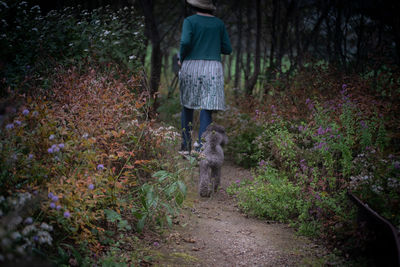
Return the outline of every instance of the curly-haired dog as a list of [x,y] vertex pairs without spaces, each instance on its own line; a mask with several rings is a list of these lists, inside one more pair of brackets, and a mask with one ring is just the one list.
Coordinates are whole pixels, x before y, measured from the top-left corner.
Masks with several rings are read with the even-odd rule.
[[215,193],[216,192],[220,183],[221,167],[223,163],[224,159],[223,145],[227,144],[228,140],[223,127],[219,125],[214,124],[210,124],[202,135],[202,139],[204,139],[203,146],[203,150],[201,153],[201,160],[199,164],[200,174],[199,188],[199,192],[200,196],[205,197],[209,197],[213,189]]

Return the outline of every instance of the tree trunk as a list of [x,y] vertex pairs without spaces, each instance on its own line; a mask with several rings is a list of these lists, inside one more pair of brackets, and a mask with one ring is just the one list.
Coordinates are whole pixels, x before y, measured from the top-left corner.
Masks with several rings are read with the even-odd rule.
[[362,59],[361,61],[362,54],[364,54],[364,51],[361,50],[363,50],[362,45],[364,38],[364,17],[363,13],[360,17],[359,25],[359,29],[357,35],[357,44],[356,63],[356,70],[359,71],[363,71],[363,64],[361,63]]
[[337,7],[336,14],[335,30],[334,41],[334,49],[336,57],[335,61],[339,64],[341,64],[341,59],[343,55],[342,50],[342,8],[340,3]]
[[255,61],[254,72],[250,79],[246,82],[246,93],[247,95],[251,95],[254,87],[257,81],[260,70],[260,61],[261,55],[260,51],[261,30],[262,25],[261,24],[261,15],[260,0],[255,0],[256,2],[256,38],[255,57]]
[[295,8],[296,0],[292,0],[291,2],[287,2],[285,3],[286,15],[284,19],[283,18],[282,27],[280,32],[279,43],[279,48],[277,58],[277,65],[279,72],[282,72],[282,60],[286,51],[286,46],[285,46],[287,41],[288,31],[289,22],[291,18],[294,8]]
[[234,88],[236,88],[234,92],[238,93],[237,92],[240,86],[240,82],[241,72],[240,64],[242,51],[242,10],[241,6],[239,6],[239,10],[237,18],[237,28],[238,30],[236,48],[236,56],[235,69],[235,73]]
[[245,76],[245,81],[247,82],[251,73],[251,63],[252,39],[252,14],[251,5],[252,1],[248,0],[247,2],[246,9],[247,26],[246,43],[246,66],[244,70]]
[[153,108],[156,109],[158,105],[156,95],[159,86],[161,73],[162,61],[161,40],[156,19],[155,19],[153,7],[154,7],[153,0],[139,0],[139,2],[143,11],[145,19],[145,24],[149,39],[150,39],[152,47],[151,61],[150,82],[150,93],[153,98],[154,96],[154,101]]

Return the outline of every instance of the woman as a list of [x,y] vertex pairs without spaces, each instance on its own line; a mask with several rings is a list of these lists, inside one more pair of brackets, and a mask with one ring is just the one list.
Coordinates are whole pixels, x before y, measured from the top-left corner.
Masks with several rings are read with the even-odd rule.
[[190,153],[191,149],[191,135],[194,109],[201,110],[200,114],[199,145],[194,147],[199,151],[201,144],[201,136],[208,126],[212,121],[212,112],[216,110],[225,110],[224,83],[223,67],[221,61],[221,54],[230,54],[232,50],[229,38],[224,23],[212,14],[216,9],[211,0],[187,0],[187,3],[195,10],[196,14],[188,17],[184,20],[183,25],[180,46],[180,62],[181,66],[180,75],[180,86],[182,110],[181,118],[182,132],[182,138],[181,151],[185,153]]

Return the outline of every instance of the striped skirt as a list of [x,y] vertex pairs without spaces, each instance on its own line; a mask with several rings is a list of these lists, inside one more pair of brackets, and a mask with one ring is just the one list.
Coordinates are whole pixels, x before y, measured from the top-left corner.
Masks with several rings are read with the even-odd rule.
[[194,109],[219,110],[225,110],[224,79],[222,63],[220,61],[200,60],[185,60],[182,65],[179,76],[180,84],[181,104],[187,108]]

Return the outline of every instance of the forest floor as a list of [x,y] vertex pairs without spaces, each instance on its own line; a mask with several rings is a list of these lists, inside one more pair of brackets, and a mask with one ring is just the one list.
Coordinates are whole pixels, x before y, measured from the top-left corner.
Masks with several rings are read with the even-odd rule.
[[188,187],[188,193],[183,212],[174,222],[173,227],[156,241],[152,253],[154,266],[318,266],[337,265],[336,257],[319,244],[296,234],[294,230],[285,224],[251,218],[240,212],[233,197],[227,194],[226,189],[230,184],[238,179],[243,180],[252,176],[250,171],[234,165],[231,160],[226,159],[222,169],[221,185],[219,191],[209,198],[201,198],[197,193],[198,175],[198,167],[192,167],[192,174],[187,177],[186,183]]

